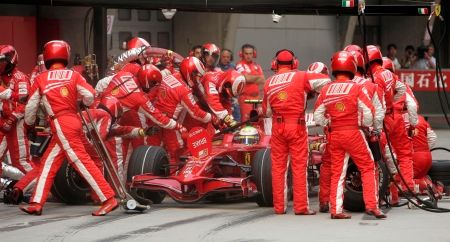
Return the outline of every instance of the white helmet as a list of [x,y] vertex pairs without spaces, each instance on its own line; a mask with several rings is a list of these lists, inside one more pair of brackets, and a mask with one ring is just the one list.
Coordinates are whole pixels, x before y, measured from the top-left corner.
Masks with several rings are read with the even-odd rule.
[[251,126],[244,126],[239,132],[239,133],[235,139],[237,140],[237,142],[242,144],[251,145],[259,143],[260,137],[257,129]]

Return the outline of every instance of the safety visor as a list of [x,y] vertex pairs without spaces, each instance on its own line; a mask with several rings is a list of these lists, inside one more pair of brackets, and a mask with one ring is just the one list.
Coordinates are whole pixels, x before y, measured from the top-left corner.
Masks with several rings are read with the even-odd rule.
[[0,74],[3,74],[5,71],[9,63],[5,57],[4,55],[0,55]]
[[237,135],[236,141],[241,144],[249,145],[253,145],[258,143],[259,141],[259,136],[257,135],[239,135],[238,137]]

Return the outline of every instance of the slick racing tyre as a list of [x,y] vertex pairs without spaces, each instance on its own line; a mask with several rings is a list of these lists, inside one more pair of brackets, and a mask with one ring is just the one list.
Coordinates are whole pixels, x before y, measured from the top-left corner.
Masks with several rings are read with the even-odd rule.
[[259,206],[264,207],[269,207],[273,206],[272,183],[272,179],[271,168],[272,164],[271,157],[271,149],[263,149],[256,152],[253,159],[252,166],[252,170],[253,180],[256,184],[259,193],[256,197],[256,202]]
[[449,186],[450,184],[450,160],[433,160],[432,165],[428,173],[428,174],[434,182],[438,181],[442,182],[445,186]]
[[[148,173],[150,173],[156,176],[168,176],[169,172],[169,163],[166,151],[163,148],[155,146],[140,146],[134,150],[130,158],[128,167],[127,176],[127,183],[131,182],[133,176]],[[149,205],[149,200],[154,204],[160,204],[164,199],[166,195],[165,192],[154,192],[141,189],[137,189],[139,190],[130,191],[135,198],[138,202],[144,205]]]
[[67,204],[83,204],[91,201],[90,195],[90,189],[88,184],[84,180],[77,172],[74,168],[68,164],[67,160],[64,161],[57,173],[55,177],[53,185],[51,189],[52,195],[58,200]]
[[[359,171],[354,162],[350,158],[349,162],[345,181],[344,198],[343,204],[343,208],[349,211],[359,212],[365,210],[365,204],[363,199],[361,175]],[[389,174],[386,165],[381,161],[377,161],[378,174],[379,174],[378,180],[379,198],[382,198],[387,191],[389,184]]]

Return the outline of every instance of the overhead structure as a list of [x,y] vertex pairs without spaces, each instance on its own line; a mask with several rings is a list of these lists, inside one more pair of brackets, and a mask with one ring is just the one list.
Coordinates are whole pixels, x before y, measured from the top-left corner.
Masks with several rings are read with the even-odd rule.
[[271,14],[274,22],[279,21],[283,15],[328,15],[355,16],[361,13],[361,9],[364,9],[364,14],[368,16],[422,16],[430,14],[433,1],[401,1],[402,5],[376,5],[366,4],[366,0],[242,0],[238,1],[222,0],[2,0],[0,4],[20,4],[33,5],[62,6],[78,6],[93,7],[94,11],[94,51],[98,59],[98,65],[101,72],[105,71],[107,66],[106,61],[107,52],[106,47],[106,9],[111,8],[145,9],[154,10],[162,10],[165,17],[170,19],[178,11],[201,12],[234,13]]
[[[120,0],[2,0],[2,3],[40,5],[69,6],[86,6],[112,8],[154,9],[177,9],[177,11],[209,12],[236,13],[271,14],[274,12],[281,15],[358,15],[358,4],[364,4],[365,1],[359,0],[260,0],[242,0],[238,1],[222,0]],[[365,5],[365,14],[370,16],[389,15],[402,15],[406,16],[425,15],[430,13],[431,1],[418,2],[414,1],[413,3],[405,2],[401,5]]]

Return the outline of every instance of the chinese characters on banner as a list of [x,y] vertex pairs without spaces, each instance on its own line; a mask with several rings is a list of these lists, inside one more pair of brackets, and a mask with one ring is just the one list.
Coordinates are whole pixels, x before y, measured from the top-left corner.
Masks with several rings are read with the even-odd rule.
[[[432,92],[437,91],[436,75],[434,70],[410,70],[404,69],[406,70],[397,70],[396,73],[401,80],[406,83],[409,84],[413,91],[428,91]],[[442,70],[444,85],[446,91],[450,93],[450,87],[448,84],[447,80],[450,75],[450,70]],[[442,91],[442,85],[443,84],[439,83],[441,89]]]

